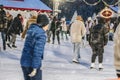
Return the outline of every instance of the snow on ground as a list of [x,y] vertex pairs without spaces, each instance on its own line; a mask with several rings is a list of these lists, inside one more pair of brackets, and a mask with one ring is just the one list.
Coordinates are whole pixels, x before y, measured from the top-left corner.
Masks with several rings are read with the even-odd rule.
[[[57,44],[57,41],[55,44],[47,43],[45,47],[44,59],[42,63],[43,76],[43,80],[106,80],[116,78],[113,58],[113,42],[109,41],[108,45],[106,47],[105,45],[104,60],[103,64],[104,66],[104,70],[102,71],[98,71],[97,67],[98,67],[97,59],[96,62],[96,69],[91,70],[89,69],[90,65],[90,63],[92,52],[90,47],[86,43],[86,46],[81,48],[81,54],[80,52],[81,57],[80,62],[79,64],[72,63],[72,55],[73,57],[72,49],[73,49],[72,45],[70,41],[62,40],[60,45]],[[11,49],[7,47],[7,50],[5,51],[1,50],[0,55],[0,80],[24,80],[23,77],[21,68],[19,62],[20,62],[21,52],[24,44],[24,40],[20,40],[22,39],[19,37],[17,37],[17,43],[16,41],[17,48],[15,49]],[[0,46],[2,46],[2,41],[0,41]]]

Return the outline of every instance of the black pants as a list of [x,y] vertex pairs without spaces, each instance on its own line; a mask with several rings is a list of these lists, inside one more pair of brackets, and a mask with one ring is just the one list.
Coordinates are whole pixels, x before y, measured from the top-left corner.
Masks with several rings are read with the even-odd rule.
[[103,62],[103,57],[104,47],[101,45],[94,45],[93,47],[92,45],[92,50],[93,52],[91,62],[94,63],[96,59],[97,55],[98,57],[98,62],[101,63]]
[[120,78],[120,74],[117,74],[117,77]]
[[42,70],[38,69],[37,68],[37,72],[35,76],[33,77],[28,76],[28,74],[30,74],[32,72],[33,68],[29,67],[23,67],[22,65],[23,76],[24,74],[24,80],[42,80]]
[[51,31],[47,31],[47,42],[50,42],[51,35]]
[[89,41],[90,34],[87,34],[86,36],[86,40]]
[[55,34],[57,36],[58,44],[60,44],[60,42],[59,31],[52,31],[52,33],[53,37],[52,35],[53,45],[55,40]]

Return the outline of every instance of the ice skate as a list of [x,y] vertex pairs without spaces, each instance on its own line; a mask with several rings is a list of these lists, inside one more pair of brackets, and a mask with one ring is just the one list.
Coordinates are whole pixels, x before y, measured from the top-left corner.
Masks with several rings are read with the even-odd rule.
[[74,64],[75,63],[79,63],[79,61],[75,59],[73,59]]
[[100,62],[99,67],[99,71],[103,70],[103,68],[104,68],[102,64]]
[[90,69],[95,69],[95,63],[91,63]]
[[7,45],[9,48],[12,48],[8,42]]

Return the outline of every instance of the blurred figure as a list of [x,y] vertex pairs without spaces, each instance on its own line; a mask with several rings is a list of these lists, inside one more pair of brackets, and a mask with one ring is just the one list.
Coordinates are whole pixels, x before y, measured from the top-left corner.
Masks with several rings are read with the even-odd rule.
[[33,15],[32,15],[30,19],[28,19],[28,20],[25,27],[23,32],[22,33],[21,38],[24,39],[27,31],[32,23],[36,23],[36,21],[37,17]]
[[64,38],[63,39],[65,33],[66,40],[68,40],[67,31],[68,30],[67,27],[65,18],[61,18],[61,29],[62,27],[61,32],[61,36],[63,40]]
[[42,65],[42,61],[44,52],[44,49],[46,41],[46,33],[45,33],[48,28],[49,21],[46,15],[42,14],[40,14],[37,16],[37,20],[36,23],[31,24],[27,32],[26,40],[25,41],[23,51],[22,50],[21,63],[20,61],[24,77],[24,80],[42,80],[42,70],[40,69]]
[[109,40],[112,41],[113,41],[114,29],[113,30],[114,24],[112,23],[110,23],[110,27],[109,34]]
[[55,40],[55,36],[57,36],[57,39],[59,45],[60,43],[60,39],[59,35],[61,28],[60,24],[61,25],[60,19],[59,21],[56,17],[54,17],[52,23],[51,21],[51,26],[50,31],[52,31],[52,44],[54,44]]
[[6,13],[4,9],[3,10],[3,5],[0,5],[0,30],[3,44],[3,50],[6,50],[6,38],[5,40],[6,35],[5,30],[7,27],[6,17]]
[[52,31],[49,29],[51,29],[51,25],[53,18],[52,14],[50,15],[49,16],[49,27],[47,31],[47,42],[50,43],[51,42],[50,37],[51,39]]
[[86,32],[86,30],[83,20],[81,16],[77,16],[76,20],[72,23],[70,30],[71,42],[72,40],[73,46],[73,54],[74,54],[73,58],[73,62],[78,63],[79,62],[80,54],[80,45],[82,41],[82,37],[85,36]]
[[[18,14],[14,19],[8,31],[8,35],[9,33],[12,37],[9,43],[7,43],[8,47],[10,47],[11,48],[13,47],[16,48],[18,47],[15,45],[16,40],[16,36],[19,35],[21,35],[19,34],[23,32],[23,28],[21,20],[22,16],[21,14]],[[12,45],[12,47],[11,47],[11,43]]]
[[114,63],[116,71],[116,75],[117,75],[119,79],[120,77],[120,22],[119,25],[118,25],[114,34]]
[[24,31],[27,24],[28,18],[25,16],[23,19],[23,29]]
[[118,19],[115,19],[114,23],[113,21],[114,26],[114,28],[113,26],[114,32],[115,32],[120,20],[120,17],[116,18]]
[[10,34],[8,34],[8,31],[11,25],[13,20],[13,17],[8,11],[6,15],[7,19],[7,28],[5,29],[6,35],[6,42],[10,42]]
[[86,35],[86,40],[88,41],[89,40],[90,28],[92,27],[93,23],[91,16],[90,18],[89,16],[86,22],[86,32],[87,30]]
[[107,28],[105,26],[103,18],[100,18],[99,16],[98,20],[98,24],[94,26],[90,29],[90,35],[89,42],[92,49],[93,54],[92,55],[91,60],[91,64],[90,68],[92,69],[95,68],[95,61],[97,56],[98,56],[99,68],[99,70],[102,70],[103,68],[103,64],[102,66],[103,60],[104,46],[107,44],[108,40],[108,32],[109,32]]

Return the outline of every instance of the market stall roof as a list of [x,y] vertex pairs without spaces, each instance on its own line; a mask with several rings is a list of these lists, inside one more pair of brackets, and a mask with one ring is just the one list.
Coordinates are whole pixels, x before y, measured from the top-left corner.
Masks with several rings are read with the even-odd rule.
[[118,13],[118,6],[110,6],[111,9],[117,13]]
[[47,11],[48,12],[52,11],[49,7],[39,0],[0,0],[0,4],[4,6],[4,8],[10,9],[21,10],[29,10],[42,11]]

